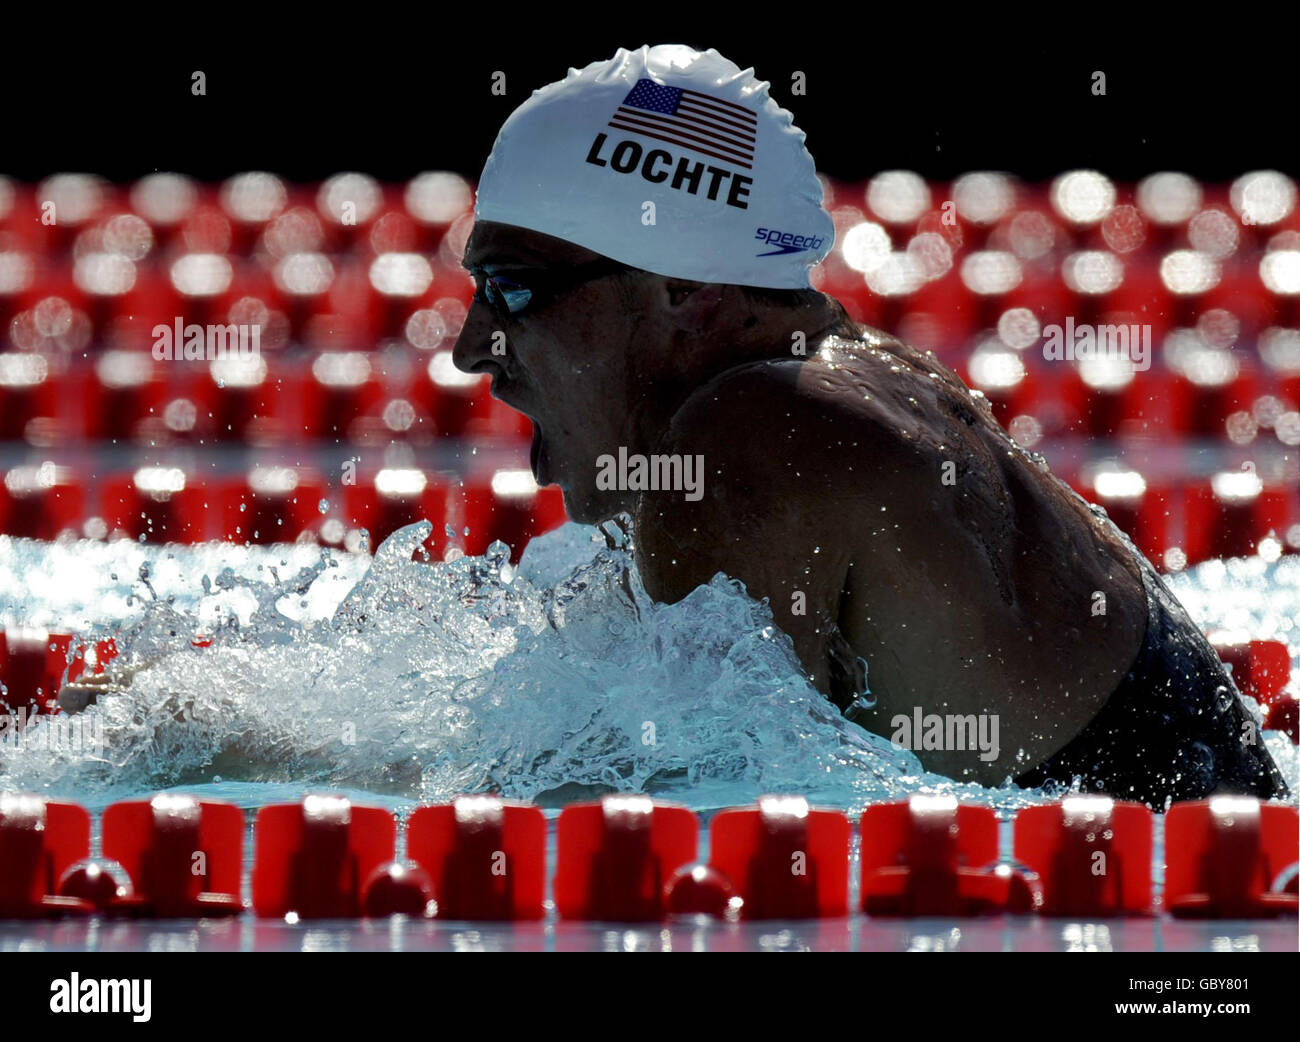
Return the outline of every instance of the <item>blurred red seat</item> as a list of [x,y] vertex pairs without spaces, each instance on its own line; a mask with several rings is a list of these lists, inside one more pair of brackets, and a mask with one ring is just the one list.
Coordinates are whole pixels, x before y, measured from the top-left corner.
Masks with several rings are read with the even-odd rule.
[[1134,543],[1141,552],[1158,568],[1164,565],[1166,552],[1174,545],[1170,514],[1177,504],[1176,492],[1171,486],[1147,478],[1139,472],[1117,464],[1108,464],[1087,471],[1079,479],[1077,489],[1084,498],[1105,508],[1110,518]]
[[455,367],[450,350],[438,350],[431,354],[426,365],[416,373],[411,389],[412,400],[432,417],[436,431],[440,436],[485,438],[492,437],[527,438],[531,436],[531,422],[526,415],[513,409],[491,396],[490,379],[486,374],[467,374]]
[[90,440],[131,441],[142,433],[140,427],[147,418],[160,416],[166,400],[166,378],[169,374],[168,363],[156,361],[147,349],[134,350],[111,350],[98,355],[92,364],[77,367],[72,384],[75,389],[77,413],[82,422],[81,433]]
[[209,508],[205,487],[195,476],[176,466],[143,466],[131,474],[109,476],[104,482],[101,500],[102,514],[110,532],[120,531],[133,540],[154,543],[175,542],[196,543],[207,538],[207,517]]
[[44,355],[26,352],[1,352],[0,357],[0,440],[18,440],[24,437],[31,422],[39,418],[53,416],[55,409],[55,391],[51,364]]
[[1034,909],[1036,898],[1031,882],[998,862],[998,822],[991,808],[961,805],[953,797],[914,795],[904,802],[875,804],[866,808],[861,819],[861,876],[860,901],[863,911],[872,916],[962,916],[1004,913],[1026,913]]
[[499,540],[511,547],[511,561],[517,561],[529,540],[557,528],[567,520],[561,489],[557,486],[538,487],[530,471],[521,469],[502,469],[493,474],[490,480],[465,480],[464,525],[470,532],[465,538],[465,552],[471,555],[481,555],[492,542]]
[[1231,350],[1197,346],[1190,346],[1169,360],[1172,374],[1166,391],[1171,432],[1224,439],[1228,417],[1234,413],[1250,409],[1260,390],[1258,374],[1244,355]]
[[1280,538],[1285,532],[1290,521],[1288,495],[1283,487],[1264,483],[1252,468],[1248,470],[1219,472],[1210,479],[1189,483],[1185,490],[1183,545],[1189,565],[1214,557],[1250,556],[1256,553],[1263,538],[1271,534]]
[[449,522],[449,488],[442,479],[416,468],[389,467],[380,470],[368,480],[344,486],[344,510],[346,523],[355,528],[363,528],[369,532],[369,549],[373,552],[397,529],[427,519],[434,528],[423,546],[433,561],[441,561],[449,544],[446,528]]
[[1070,797],[1058,804],[1023,809],[1016,814],[1014,833],[1014,853],[1016,860],[1034,872],[1041,882],[1042,906],[1038,909],[1042,915],[1096,918],[1151,915],[1152,887],[1153,818],[1150,810],[1141,804],[1115,801],[1107,796]]
[[30,714],[49,712],[54,708],[66,664],[67,651],[71,643],[70,635],[51,634],[41,627],[12,627],[0,633],[0,678],[8,693],[0,698],[0,711],[15,713],[22,710]]
[[304,532],[312,530],[321,520],[319,505],[326,497],[326,486],[319,476],[308,470],[286,466],[259,466],[252,467],[244,476],[222,482],[215,496],[222,505],[222,538],[238,543],[268,544],[294,541]]
[[244,814],[237,806],[223,801],[201,800],[185,795],[166,793],[147,799],[120,801],[105,809],[102,820],[104,857],[119,863],[130,877],[133,892],[111,903],[108,910],[155,918],[187,918],[237,915],[243,910],[242,889]]
[[[1165,829],[1166,870],[1164,906],[1173,916],[1189,918],[1251,918],[1296,915],[1295,869],[1300,828],[1296,808],[1246,797],[1226,796],[1174,804],[1166,814]],[[1289,890],[1285,889],[1288,869],[1292,872]]]
[[38,465],[19,465],[6,472],[0,488],[0,534],[17,537],[52,540],[67,531],[79,534],[86,504],[86,494],[83,482],[70,468],[47,461]]
[[297,427],[307,436],[334,441],[346,439],[353,421],[377,407],[383,395],[382,384],[375,373],[369,355],[360,351],[326,351],[315,356],[306,375],[290,382],[300,382],[298,399],[301,411]]
[[257,352],[182,364],[179,379],[173,381],[176,391],[194,404],[196,411],[196,431],[201,437],[221,442],[249,442],[255,444],[266,444],[284,440],[291,430],[281,404],[283,389],[277,362],[274,371],[267,357]]

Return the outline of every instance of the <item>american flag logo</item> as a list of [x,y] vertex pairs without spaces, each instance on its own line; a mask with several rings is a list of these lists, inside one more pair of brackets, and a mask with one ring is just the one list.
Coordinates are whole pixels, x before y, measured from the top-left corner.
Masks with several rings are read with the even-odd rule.
[[608,126],[685,147],[746,170],[752,169],[757,121],[754,113],[740,105],[688,89],[656,84],[650,79],[643,78],[638,81],[611,118]]

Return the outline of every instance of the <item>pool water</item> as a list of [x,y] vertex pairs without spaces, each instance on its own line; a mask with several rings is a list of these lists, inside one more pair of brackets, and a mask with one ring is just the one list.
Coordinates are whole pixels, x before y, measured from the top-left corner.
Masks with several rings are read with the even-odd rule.
[[[400,530],[371,557],[305,547],[149,546],[125,541],[52,544],[0,538],[0,626],[24,624],[88,636],[115,635],[132,683],[82,711],[103,737],[102,756],[33,742],[0,748],[0,790],[34,792],[100,809],[115,801],[174,788],[255,808],[327,789],[404,814],[416,805],[486,790],[549,807],[611,791],[642,792],[685,804],[703,815],[774,792],[799,794],[857,817],[867,804],[923,792],[948,794],[1010,813],[1060,794],[962,783],[925,772],[912,754],[847,722],[803,679],[790,640],[774,628],[769,610],[722,576],[674,606],[656,605],[643,591],[622,531],[569,524],[530,543],[517,566],[498,543],[486,555],[424,565],[410,560],[428,525]],[[851,920],[774,926],[742,923],[616,931],[565,923],[483,929],[434,923],[363,924],[296,926],[242,921],[182,926],[65,923],[0,929],[0,945],[264,947],[356,946],[621,947],[1045,947],[1290,947],[1295,924],[1112,923],[1083,926],[1048,922],[932,924]],[[1284,640],[1300,660],[1300,559],[1211,561],[1170,581],[1198,624]],[[1298,787],[1296,749],[1283,734],[1264,736],[1294,794]]]

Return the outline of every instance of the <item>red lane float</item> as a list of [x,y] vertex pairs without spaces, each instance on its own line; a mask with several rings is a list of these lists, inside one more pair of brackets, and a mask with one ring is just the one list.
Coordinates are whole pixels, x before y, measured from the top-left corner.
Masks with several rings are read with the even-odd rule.
[[703,915],[718,918],[726,917],[734,907],[739,910],[739,900],[731,883],[722,873],[707,865],[688,865],[678,870],[665,886],[665,898],[668,915]]
[[767,796],[758,801],[758,807],[726,810],[714,817],[710,832],[710,864],[730,880],[742,902],[741,916],[750,919],[837,917],[847,914],[850,824],[842,811],[813,809],[802,797]]
[[1222,661],[1229,666],[1235,683],[1242,693],[1258,701],[1265,710],[1264,729],[1286,733],[1293,743],[1300,743],[1300,705],[1293,694],[1286,690],[1291,674],[1291,656],[1286,644],[1276,640],[1247,640],[1229,632],[1210,633],[1210,640]]
[[868,807],[861,818],[861,908],[872,916],[966,916],[999,913],[1030,913],[1040,900],[1031,880],[1006,865],[998,865],[998,820],[991,808],[959,805],[955,798],[916,795],[903,802]]
[[1041,882],[1041,905],[1038,910],[1042,915],[1092,917],[1143,916],[1151,914],[1152,884],[1153,820],[1151,812],[1141,804],[1115,801],[1106,797],[1067,797],[1062,803],[1023,809],[1016,815],[1014,829],[1014,858],[1034,872]]
[[108,807],[103,814],[103,849],[105,857],[119,863],[132,881],[132,894],[112,901],[107,911],[156,918],[206,917],[236,915],[242,912],[241,885],[244,815],[238,807],[224,802],[171,794],[159,794],[151,799],[118,802]]
[[679,867],[695,860],[698,840],[698,818],[687,808],[638,796],[606,796],[599,802],[567,805],[561,813],[557,825],[557,866],[553,889],[556,908],[562,918],[630,922],[657,921],[666,914],[665,884]]
[[1277,696],[1270,707],[1264,725],[1267,730],[1279,731],[1288,735],[1293,744],[1300,744],[1300,703],[1294,695],[1284,693]]
[[67,914],[86,914],[95,911],[91,901],[59,893],[58,883],[65,871],[89,854],[90,820],[88,812],[80,806],[23,794],[0,794],[0,918],[44,918]]
[[487,797],[460,797],[451,804],[421,807],[413,812],[408,822],[407,853],[411,860],[429,874],[439,918],[476,921],[535,920],[544,916],[546,819],[539,807]]
[[1173,916],[1187,918],[1255,918],[1297,914],[1296,873],[1297,850],[1300,845],[1300,818],[1295,807],[1261,802],[1252,797],[1222,797],[1173,804],[1165,818],[1166,876],[1164,906]]
[[363,916],[370,918],[385,917],[398,914],[417,917],[431,917],[434,907],[432,882],[424,869],[395,861],[378,866],[367,878],[363,886]]
[[1289,682],[1291,671],[1291,656],[1286,644],[1277,640],[1242,639],[1235,634],[1220,631],[1209,634],[1209,640],[1222,661],[1231,668],[1233,680],[1241,692],[1264,705],[1271,705]]
[[301,918],[358,917],[364,908],[364,886],[378,868],[394,860],[396,827],[392,814],[383,808],[355,805],[345,798],[334,796],[307,796],[301,803],[263,807],[258,813],[255,826],[255,855],[252,883],[253,905],[257,916],[282,917],[293,914]]
[[0,713],[16,713],[22,709],[33,715],[54,712],[57,708],[57,698],[65,673],[71,683],[89,668],[94,674],[103,674],[106,663],[117,655],[117,648],[114,639],[101,640],[91,646],[79,641],[70,662],[68,656],[74,638],[67,634],[52,634],[41,628],[22,627],[0,632],[0,679],[8,693],[0,696]]

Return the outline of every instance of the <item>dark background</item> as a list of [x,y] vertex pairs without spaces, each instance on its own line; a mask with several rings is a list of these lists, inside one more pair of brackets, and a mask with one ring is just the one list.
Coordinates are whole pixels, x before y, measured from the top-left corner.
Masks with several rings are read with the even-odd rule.
[[[0,68],[5,113],[0,171],[27,180],[66,170],[96,172],[122,181],[156,170],[175,170],[214,180],[247,169],[268,169],[294,180],[313,181],[350,168],[397,181],[427,169],[450,169],[476,177],[502,119],[534,89],[621,47],[668,41],[711,47],[772,83],[773,97],[793,111],[820,169],[833,177],[860,180],[881,169],[906,168],[940,180],[974,169],[1003,169],[1035,181],[1077,167],[1094,167],[1121,181],[1176,168],[1213,182],[1265,167],[1299,173],[1300,46],[1296,15],[1218,16],[1217,22],[1167,7],[1159,31],[1134,28],[1127,14],[1107,14],[1095,6],[1062,8],[1067,22],[990,7],[966,25],[934,8],[906,23],[859,4],[850,15],[810,4],[787,6],[776,20],[739,6],[660,16],[615,7],[581,8],[549,3],[521,8],[492,5],[305,9],[296,25],[270,26],[264,14],[194,8],[192,24],[109,20],[94,26],[75,16],[26,27],[11,24]],[[190,74],[197,68],[207,72],[207,97],[190,95]],[[790,96],[792,71],[807,73],[807,96]],[[507,73],[507,96],[489,93],[494,70]],[[1107,97],[1091,95],[1091,74],[1107,73]]]

